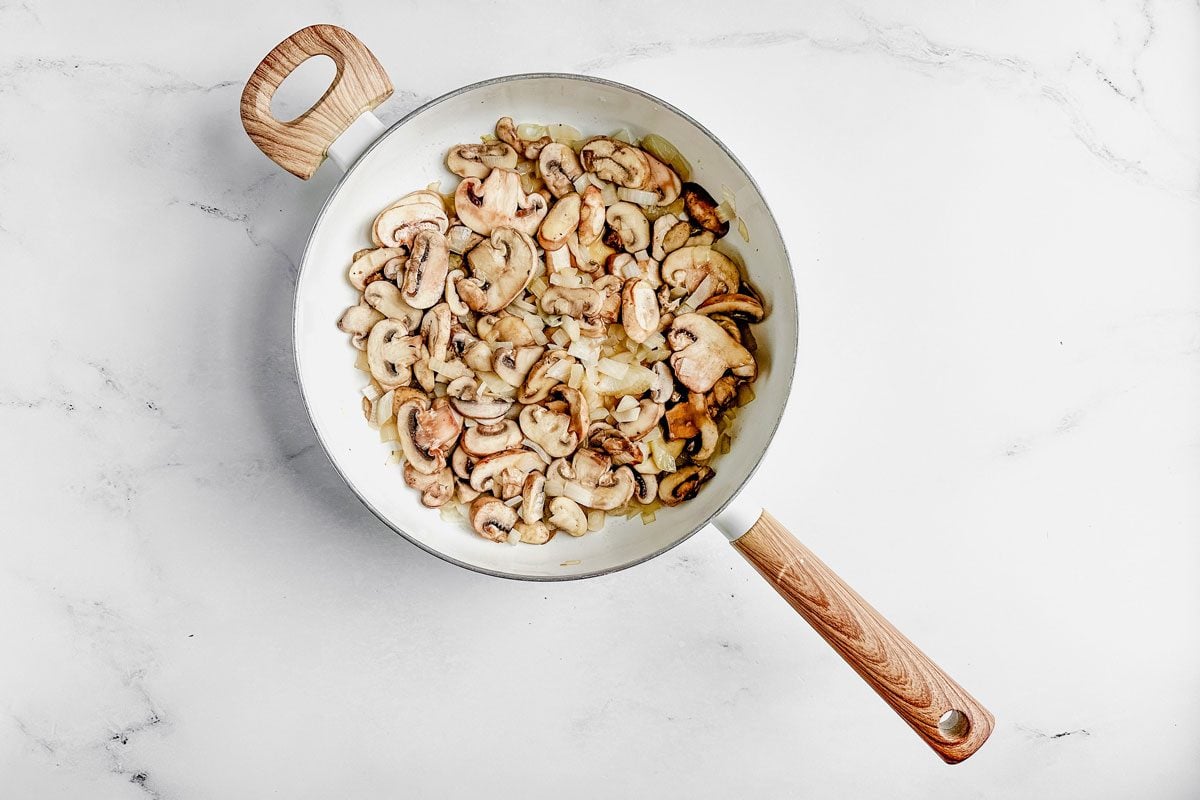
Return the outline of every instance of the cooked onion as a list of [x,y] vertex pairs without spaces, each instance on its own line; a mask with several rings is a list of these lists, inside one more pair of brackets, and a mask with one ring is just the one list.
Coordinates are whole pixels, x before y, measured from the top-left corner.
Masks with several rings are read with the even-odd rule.
[[634,203],[641,206],[654,205],[658,201],[658,197],[655,193],[643,190],[624,187],[617,187],[616,192],[619,199]]

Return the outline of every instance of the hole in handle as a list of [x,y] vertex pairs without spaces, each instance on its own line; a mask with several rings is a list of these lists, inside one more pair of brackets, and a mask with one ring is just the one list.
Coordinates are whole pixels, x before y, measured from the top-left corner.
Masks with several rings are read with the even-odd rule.
[[309,57],[298,65],[284,80],[271,97],[271,115],[281,122],[291,122],[312,108],[333,83],[337,73],[336,63],[328,55],[318,54]]
[[947,740],[957,741],[965,738],[970,730],[970,722],[964,713],[956,709],[951,709],[942,714],[938,722],[938,730]]

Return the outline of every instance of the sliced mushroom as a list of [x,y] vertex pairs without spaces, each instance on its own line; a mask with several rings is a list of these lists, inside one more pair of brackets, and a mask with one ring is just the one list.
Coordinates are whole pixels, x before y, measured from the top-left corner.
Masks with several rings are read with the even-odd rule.
[[670,205],[679,197],[681,190],[681,183],[679,177],[673,169],[647,153],[646,156],[650,166],[650,172],[646,182],[639,188],[652,192],[657,195],[656,206],[662,206]]
[[656,402],[652,399],[644,399],[639,402],[639,412],[635,421],[618,423],[618,429],[631,440],[640,440],[655,429],[665,410],[663,403]]
[[[576,359],[564,350],[550,350],[534,365],[517,395],[517,401],[527,405],[541,402],[545,400],[554,386],[565,381],[571,366],[576,363]],[[564,377],[555,377],[560,374]]]
[[515,387],[521,386],[532,368],[543,356],[546,348],[539,346],[519,346],[498,349],[495,353],[493,363],[493,369],[499,377],[507,383]]
[[489,455],[477,461],[471,473],[470,484],[472,488],[478,491],[494,490],[497,481],[510,483],[515,480],[519,493],[529,472],[541,469],[546,465],[534,451],[522,448],[515,448]]
[[466,178],[459,185],[455,194],[455,209],[462,222],[478,234],[489,235],[496,229],[504,227],[514,228],[529,236],[533,237],[547,212],[547,202],[541,195],[535,193],[526,195],[521,185],[520,175],[512,170],[496,168],[483,180],[476,178]]
[[623,280],[638,278],[645,280],[655,289],[662,285],[658,261],[646,255],[639,259],[633,254],[621,252],[616,254],[607,261],[606,268],[610,274]]
[[727,369],[745,373],[747,369],[754,369],[754,358],[745,348],[730,337],[718,324],[706,316],[692,313],[676,317],[666,338],[673,352],[669,362],[679,382],[694,392],[707,393]]
[[716,211],[717,203],[704,188],[694,183],[687,183],[682,186],[680,194],[684,202],[684,208],[688,216],[695,224],[719,237],[725,236],[729,230],[729,222],[720,220]]
[[590,432],[588,442],[590,448],[595,449],[608,455],[614,465],[637,464],[643,460],[643,455],[639,447],[626,435],[617,429],[599,422]]
[[541,150],[552,142],[551,136],[545,135],[534,141],[522,139],[518,136],[517,127],[511,117],[503,117],[496,123],[495,134],[498,139],[508,144],[527,159],[531,160],[537,159]]
[[701,488],[715,473],[713,469],[704,465],[688,465],[673,473],[667,474],[661,479],[658,492],[659,499],[667,506],[675,506],[687,500],[694,498]]
[[540,297],[540,307],[547,314],[568,316],[581,320],[597,317],[603,306],[603,296],[593,288],[589,287],[570,288],[558,286],[550,286]]
[[405,301],[399,288],[394,284],[388,281],[376,281],[367,285],[363,295],[364,300],[388,318],[403,322],[409,334],[416,332],[420,326],[424,311],[413,307]]
[[473,502],[481,493],[471,488],[469,483],[457,479],[456,484],[456,494],[460,502],[469,503]]
[[581,200],[580,195],[572,192],[561,197],[548,212],[538,231],[537,240],[547,251],[559,249],[567,243],[567,238],[578,229],[580,221]]
[[555,531],[544,523],[540,521],[530,523],[521,521],[515,524],[515,528],[520,535],[520,541],[527,544],[538,545],[544,544],[553,538]]
[[509,534],[517,522],[517,512],[492,495],[481,494],[472,502],[469,512],[469,519],[474,530],[484,538],[497,542],[506,542]]
[[523,439],[521,431],[516,422],[506,419],[496,423],[486,424],[481,423],[465,429],[461,437],[459,448],[469,455],[480,458],[505,450],[517,448]]
[[666,362],[659,361],[653,365],[654,381],[650,390],[650,398],[654,403],[664,404],[670,400],[674,391],[674,378],[670,368]]
[[521,430],[525,437],[540,447],[552,458],[561,458],[569,455],[576,450],[582,439],[582,434],[569,413],[560,413],[545,406],[536,404],[523,407],[519,417]]
[[633,203],[625,201],[620,201],[608,207],[606,211],[606,221],[617,234],[620,242],[626,251],[632,253],[647,249],[651,243],[650,232],[650,223],[639,206]]
[[491,342],[506,342],[518,347],[523,347],[533,345],[535,340],[526,322],[521,318],[514,315],[505,314],[495,319],[491,333],[484,339]]
[[492,370],[492,350],[488,344],[474,337],[467,329],[456,323],[451,326],[450,352],[465,364],[468,368],[477,372],[485,372]]
[[[561,274],[568,270],[573,269],[573,263],[570,246],[544,251],[544,260],[546,268],[546,273],[548,278],[557,274]],[[573,237],[568,236],[568,241]]]
[[409,336],[405,323],[397,320],[385,319],[374,325],[371,329],[366,348],[369,368],[373,377],[386,390],[406,385],[411,381],[412,366],[419,356],[421,344],[421,336]]
[[493,420],[504,416],[514,403],[510,399],[499,397],[482,396],[477,383],[472,378],[461,378],[451,382],[447,387],[447,394],[453,407],[463,416],[479,420]]
[[574,181],[584,173],[574,149],[564,143],[551,143],[542,147],[538,160],[540,173],[547,186],[555,197],[565,197],[574,191]]
[[520,517],[526,523],[537,523],[543,518],[546,498],[545,488],[546,478],[542,472],[530,472],[526,478],[522,488],[522,502],[519,508]]
[[463,255],[484,239],[484,237],[462,224],[455,224],[450,226],[446,234],[448,248],[453,254]]
[[569,236],[567,242],[567,246],[578,269],[589,274],[594,274],[603,270],[609,258],[617,252],[599,239],[588,245],[581,244],[578,236]]
[[627,188],[641,188],[649,181],[651,173],[649,158],[645,152],[631,145],[606,137],[597,137],[584,144],[580,152],[580,158],[583,168],[595,174],[603,180],[611,181]]
[[698,308],[698,313],[709,315],[718,313],[727,315],[738,321],[753,322],[760,322],[764,316],[764,309],[757,299],[748,295],[733,293],[712,296]]
[[530,281],[537,258],[534,243],[527,235],[511,227],[499,227],[492,232],[489,239],[481,243],[468,253],[467,260],[472,272],[471,277],[460,279],[456,285],[457,292],[465,304],[473,310],[482,313],[493,313],[508,306],[525,288]]
[[459,445],[452,453],[450,461],[451,466],[455,475],[462,480],[469,481],[476,460]]
[[718,426],[710,414],[706,396],[697,392],[690,392],[687,401],[679,403],[666,412],[669,439],[689,439],[700,436],[699,449],[692,457],[697,461],[707,461],[715,451],[719,436]]
[[413,235],[412,250],[403,270],[403,280],[399,283],[403,299],[413,308],[428,308],[443,299],[449,264],[449,252],[445,236],[436,230],[422,230]]
[[389,264],[398,271],[408,256],[405,249],[388,247],[368,250],[354,259],[348,273],[348,277],[352,285],[361,291],[371,283],[380,280]]
[[430,355],[427,347],[422,343],[417,359],[413,362],[412,369],[413,375],[420,387],[428,394],[432,394],[435,389],[437,377],[429,365]]
[[636,481],[634,471],[628,466],[622,466],[601,476],[592,492],[592,501],[589,506],[594,509],[607,511],[622,507],[628,504],[634,493]]
[[549,516],[546,521],[551,526],[557,530],[561,530],[574,537],[583,536],[587,531],[587,520],[586,515],[580,506],[572,500],[564,496],[558,496],[551,499],[548,505]]
[[408,464],[421,473],[431,475],[441,470],[445,465],[445,458],[441,455],[431,453],[418,445],[417,440],[422,414],[431,410],[427,397],[411,397],[396,408],[397,426],[402,451]]
[[700,231],[702,232],[691,234],[683,245],[687,247],[702,246],[710,246],[715,243],[717,237],[711,231]]
[[449,467],[445,467],[431,474],[427,474],[415,469],[413,464],[406,463],[403,471],[405,483],[409,486],[421,492],[421,503],[427,507],[436,508],[444,505],[453,497],[456,485],[452,472]]
[[708,246],[684,247],[668,254],[662,265],[663,280],[671,287],[683,287],[689,292],[693,292],[706,276],[711,276],[715,283],[713,294],[720,294],[736,290],[740,282],[740,275],[737,267],[728,257]]
[[452,326],[452,317],[448,304],[441,303],[427,310],[424,316],[420,330],[431,358],[443,362],[447,360]]
[[406,195],[378,214],[372,226],[373,237],[377,245],[389,248],[411,248],[413,238],[420,230],[435,230],[444,234],[448,228],[448,218],[440,195],[430,190],[419,190]]
[[416,417],[416,429],[414,435],[414,442],[421,450],[444,460],[449,454],[463,430],[463,419],[455,410],[446,396],[434,398],[427,409],[420,410]]
[[633,499],[644,505],[652,503],[657,498],[658,482],[657,475],[650,473],[643,473],[635,470],[633,473],[634,485]]
[[634,279],[626,282],[622,291],[621,306],[621,320],[627,335],[630,339],[640,344],[658,331],[661,319],[659,305],[655,291],[648,281],[640,279]]
[[601,308],[597,316],[599,321],[607,324],[616,322],[620,318],[621,309],[623,280],[616,275],[605,275],[593,281],[592,288],[600,294],[602,299]]
[[609,472],[612,466],[612,458],[606,453],[588,448],[581,448],[575,454],[570,464],[575,476],[573,480],[582,486],[590,488],[596,486],[603,476]]
[[367,337],[374,326],[386,316],[368,304],[360,301],[357,305],[349,307],[343,314],[338,323],[338,328],[346,333],[351,334],[353,346],[361,350],[365,350],[367,345]]
[[465,271],[461,269],[448,270],[445,282],[444,299],[453,314],[458,318],[466,315],[471,311],[462,301],[457,292],[457,281],[466,277]]
[[508,144],[501,141],[487,144],[460,144],[450,149],[447,154],[446,165],[451,172],[461,177],[485,178],[494,168],[516,169],[519,154]]
[[578,240],[581,245],[586,246],[590,245],[599,239],[603,233],[606,221],[605,208],[601,191],[595,186],[589,184],[581,195],[581,203],[578,230]]
[[719,379],[714,385],[707,397],[707,404],[711,414],[718,416],[733,406],[737,398],[737,380],[729,374]]
[[686,222],[681,221],[675,214],[666,214],[655,220],[653,227],[653,234],[650,255],[660,261],[664,260],[668,254],[684,246],[691,235],[691,226]]

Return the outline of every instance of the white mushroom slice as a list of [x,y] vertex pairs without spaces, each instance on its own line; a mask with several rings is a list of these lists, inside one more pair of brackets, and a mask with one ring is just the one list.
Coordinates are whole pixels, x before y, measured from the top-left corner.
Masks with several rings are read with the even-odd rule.
[[621,320],[627,335],[630,339],[640,344],[646,341],[649,336],[657,332],[660,324],[660,309],[655,291],[648,281],[640,279],[634,279],[626,282],[622,291],[621,304]]
[[665,259],[667,254],[684,246],[691,235],[691,228],[689,224],[682,221],[674,214],[665,214],[654,221],[650,255],[660,262]]
[[600,178],[628,188],[643,188],[650,178],[651,170],[648,155],[634,146],[606,137],[599,137],[589,141],[581,148],[580,160],[584,169],[595,174]]
[[[567,270],[573,270],[573,262],[570,247],[562,247],[557,249],[546,250],[544,254],[547,276],[549,278],[557,274],[565,274]],[[567,237],[569,242],[572,238],[578,239],[572,235]]]
[[715,473],[712,468],[702,465],[688,465],[671,474],[664,476],[660,482],[658,493],[659,498],[666,506],[675,506],[687,500],[694,498],[701,488]]
[[473,502],[481,493],[471,488],[468,482],[460,480],[456,480],[456,495],[460,501],[469,504]]
[[564,496],[558,496],[551,499],[548,505],[549,516],[546,521],[554,529],[563,531],[574,537],[583,536],[587,531],[587,522],[586,515],[580,506],[572,500]]
[[674,377],[669,366],[664,361],[658,361],[651,367],[655,377],[650,390],[650,398],[654,403],[664,404],[670,400],[674,392]]
[[683,184],[680,194],[684,202],[684,208],[690,220],[699,227],[714,234],[718,238],[725,236],[729,230],[729,223],[720,219],[717,213],[717,203],[704,188],[694,183]]
[[531,522],[518,521],[515,525],[515,529],[519,534],[521,543],[536,545],[544,544],[553,538],[555,531],[547,525],[541,521]]
[[482,537],[497,542],[506,542],[510,532],[517,523],[517,512],[492,495],[481,494],[472,502],[469,512],[469,519],[474,530]]
[[343,314],[338,323],[338,328],[346,333],[351,334],[353,346],[361,350],[366,349],[367,337],[374,326],[386,316],[362,301],[357,305],[349,307]]
[[[457,411],[464,416],[479,420],[494,420],[503,417],[512,406],[512,401],[502,397],[478,397],[472,392],[473,397],[467,398],[456,396],[452,389],[453,383],[446,388],[452,404]],[[470,377],[465,379],[471,381]]]
[[640,464],[644,457],[640,448],[634,443],[632,439],[620,431],[604,423],[597,423],[592,429],[589,435],[588,442],[589,448],[605,453],[610,457],[614,465]]
[[549,135],[544,135],[535,140],[528,140],[521,138],[518,134],[518,129],[511,117],[503,117],[496,123],[495,134],[498,139],[508,144],[527,159],[537,159],[541,150],[553,141]]
[[647,249],[651,242],[649,221],[639,206],[627,201],[620,201],[606,208],[606,221],[617,234],[625,250],[632,253]]
[[689,294],[695,290],[706,276],[712,276],[714,283],[713,294],[719,294],[736,291],[740,282],[740,274],[737,267],[728,257],[708,246],[684,247],[668,254],[662,265],[662,276],[667,285],[674,287],[684,287]]
[[545,464],[538,455],[529,449],[515,448],[486,456],[477,462],[471,472],[470,484],[472,488],[478,491],[492,490],[497,479],[504,480],[509,477],[502,474],[507,472],[511,475],[519,474],[520,479],[517,483],[518,493],[528,473],[543,468]]
[[618,423],[618,429],[631,440],[640,440],[656,428],[665,411],[664,404],[650,399],[644,399],[638,402],[638,416],[631,422],[624,422]]
[[670,205],[678,198],[681,192],[681,183],[679,177],[672,168],[663,163],[653,156],[645,153],[650,166],[650,172],[646,182],[641,188],[658,196],[655,205],[660,206]]
[[506,314],[495,318],[490,330],[485,333],[481,326],[480,333],[482,338],[491,343],[500,342],[507,342],[518,347],[526,346],[534,344],[534,338],[526,322],[520,317]]
[[539,229],[537,239],[539,243],[548,251],[555,250],[564,246],[569,235],[577,230],[580,220],[581,199],[579,195],[572,192],[561,197],[548,212]]
[[600,477],[592,493],[591,508],[606,511],[620,508],[628,504],[633,495],[636,482],[634,471],[628,466],[622,466]]
[[652,503],[657,498],[658,480],[656,475],[652,473],[643,473],[635,470],[633,473],[634,485],[633,499],[644,505]]
[[531,524],[540,522],[543,517],[546,498],[545,488],[546,480],[545,475],[540,472],[531,472],[526,478],[522,490],[522,502],[519,508],[519,513],[523,522]]
[[[396,421],[401,447],[407,464],[423,474],[433,474],[446,467],[445,455],[453,444],[446,445],[445,440],[453,434],[455,417],[446,415],[443,409],[433,414],[427,397],[418,395],[409,397],[396,408]],[[434,445],[434,452],[422,445]],[[423,424],[427,429],[422,432]]]
[[623,280],[616,275],[605,275],[594,281],[591,287],[601,295],[602,300],[601,309],[597,316],[600,321],[607,324],[617,322],[620,316],[621,310]]
[[430,366],[430,355],[427,347],[423,344],[421,347],[417,360],[413,363],[412,368],[413,374],[419,385],[425,392],[431,394],[435,391],[437,376]]
[[457,292],[465,304],[473,310],[482,313],[493,313],[509,305],[528,285],[537,259],[534,243],[527,235],[511,227],[499,227],[492,232],[489,239],[481,243],[468,253],[467,260],[472,272],[471,277],[460,279],[456,284]]
[[582,448],[575,453],[571,463],[574,476],[573,480],[583,486],[588,487],[595,487],[602,477],[609,472],[612,466],[612,460],[608,454],[588,448]]
[[567,241],[567,245],[578,269],[589,274],[595,274],[603,271],[609,258],[614,255],[617,251],[607,245],[602,239],[598,239],[587,245],[582,244],[577,236],[570,236]]
[[694,392],[707,393],[727,369],[734,370],[743,369],[755,363],[752,354],[736,341],[716,322],[706,316],[692,313],[681,315],[675,318],[667,336],[667,341],[674,352],[670,358],[671,366],[679,382]]
[[452,314],[457,317],[465,316],[471,311],[462,301],[458,294],[456,286],[458,280],[466,277],[465,271],[461,269],[454,269],[447,272],[444,291],[444,299]]
[[605,214],[605,208],[601,191],[595,185],[590,185],[581,193],[581,204],[578,231],[578,239],[580,244],[587,246],[598,240],[603,233],[606,221]]
[[442,362],[447,361],[452,325],[452,319],[449,307],[446,303],[440,303],[427,311],[422,322],[420,331],[424,339],[430,358]]
[[417,232],[412,239],[412,249],[403,271],[403,280],[399,283],[403,299],[414,308],[429,308],[443,298],[445,291],[445,282],[449,267],[449,252],[445,236],[436,230],[423,230]]
[[575,358],[563,350],[550,350],[533,367],[517,395],[517,402],[527,405],[541,402],[547,398],[551,389],[556,385],[565,381],[571,366],[577,363]]
[[521,430],[525,437],[540,447],[552,458],[562,458],[574,452],[580,443],[579,431],[573,428],[570,415],[553,411],[542,405],[526,405],[521,411],[519,419]]
[[764,316],[764,309],[757,299],[748,295],[733,293],[713,295],[700,306],[698,313],[706,315],[719,314],[724,314],[736,320],[753,323],[761,321]]
[[459,185],[455,194],[455,206],[457,214],[464,224],[477,233],[487,235],[502,227],[513,227],[528,236],[533,236],[547,212],[547,201],[538,193],[526,195],[522,188],[519,174],[511,170],[496,168],[483,180],[476,178],[466,178]]
[[574,181],[584,173],[574,149],[563,143],[552,143],[544,146],[541,150],[538,161],[539,171],[548,188],[555,197],[563,197],[574,192]]
[[405,482],[408,486],[421,492],[421,501],[424,506],[434,508],[441,507],[453,497],[455,489],[455,480],[449,467],[444,467],[440,470],[431,474],[424,473],[415,468],[413,464],[406,462],[403,473]]
[[487,144],[463,144],[457,145],[449,150],[446,157],[446,166],[451,172],[460,177],[485,178],[494,167],[513,169],[517,166],[518,154],[509,144],[502,142],[494,142]]
[[594,318],[599,314],[603,306],[603,296],[597,291],[590,287],[569,288],[552,286],[545,291],[540,299],[540,308],[546,313],[552,315],[566,315],[580,320]]
[[484,239],[484,237],[462,224],[451,225],[446,235],[448,247],[452,253],[463,255]]
[[402,266],[407,257],[406,249],[388,247],[369,250],[354,259],[347,275],[352,285],[361,291],[372,282],[378,280],[387,267],[391,265],[398,271]]
[[400,290],[396,285],[387,281],[375,281],[367,285],[362,297],[366,302],[388,318],[403,322],[408,333],[415,333],[420,326],[424,311],[412,307],[404,300]]
[[444,234],[448,228],[448,219],[440,194],[427,190],[421,190],[406,195],[392,205],[382,211],[376,218],[372,226],[373,237],[377,245],[390,248],[411,248],[413,238],[419,230],[435,230]]
[[493,361],[493,370],[505,382],[515,387],[521,386],[532,368],[542,357],[545,352],[545,347],[528,345],[498,349],[495,353]]
[[385,319],[373,325],[367,343],[367,355],[370,372],[377,382],[386,390],[406,385],[410,382],[413,363],[418,359],[421,343],[421,336],[409,336],[404,322],[395,320]]
[[468,455],[480,458],[502,451],[517,448],[523,439],[520,427],[510,419],[490,424],[479,424],[466,428],[462,434],[459,447]]

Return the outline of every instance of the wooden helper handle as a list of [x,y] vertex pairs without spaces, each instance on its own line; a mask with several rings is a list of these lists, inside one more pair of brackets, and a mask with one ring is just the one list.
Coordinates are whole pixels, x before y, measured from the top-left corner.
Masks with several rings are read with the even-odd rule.
[[[297,31],[277,45],[256,67],[246,84],[241,99],[241,119],[246,132],[263,153],[289,172],[303,179],[310,178],[323,161],[330,145],[365,111],[375,108],[393,93],[392,84],[376,58],[355,36],[338,26],[319,24]],[[336,63],[336,74],[329,88],[313,107],[290,122],[281,122],[273,117],[270,107],[272,97],[284,80],[303,62],[314,55],[327,55]]]
[[990,736],[995,722],[992,714],[956,683],[768,513],[764,510],[755,525],[732,543],[754,567],[876,691],[945,762],[958,763],[975,753]]

